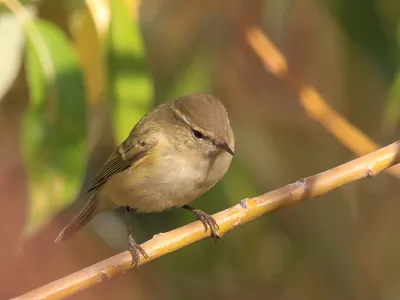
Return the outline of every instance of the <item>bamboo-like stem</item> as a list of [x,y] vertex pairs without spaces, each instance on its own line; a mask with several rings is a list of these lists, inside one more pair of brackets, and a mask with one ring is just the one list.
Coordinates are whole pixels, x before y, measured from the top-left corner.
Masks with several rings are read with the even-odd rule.
[[[358,156],[364,155],[380,148],[380,145],[374,141],[351,123],[343,116],[332,108],[327,101],[312,85],[308,84],[299,76],[290,70],[288,61],[284,55],[274,44],[263,31],[259,26],[255,25],[241,13],[236,13],[229,1],[216,1],[216,4],[220,6],[221,12],[226,13],[236,27],[238,34],[243,36],[249,46],[259,58],[263,64],[266,71],[281,79],[298,92],[301,105],[309,118],[313,119],[317,122],[353,153]],[[400,166],[390,170],[390,174],[396,178],[400,178]]]
[[[238,204],[218,213],[213,216],[220,226],[220,235],[222,236],[233,229],[281,207],[323,195],[341,186],[360,179],[374,176],[386,169],[400,162],[400,140],[381,149],[334,168],[316,175],[308,177],[265,194],[252,198],[244,199]],[[58,299],[63,298],[112,278],[132,268],[131,261],[131,254],[126,251],[119,254],[27,293],[14,299],[22,300],[27,299]],[[146,263],[201,240],[209,236],[209,232],[205,232],[202,223],[198,221],[165,233],[160,233],[147,242],[141,245],[149,255],[148,259],[141,258],[141,265]]]
[[321,124],[326,130],[332,134],[344,145],[355,154],[359,156],[366,154],[379,148],[379,145],[363,133],[332,108],[320,93],[312,86],[304,83],[302,79],[291,72],[288,67],[288,63],[285,57],[268,38],[259,27],[247,25],[244,30],[246,40],[262,61],[266,69],[274,75],[285,80],[294,88],[298,91],[300,99],[300,103],[308,116]]

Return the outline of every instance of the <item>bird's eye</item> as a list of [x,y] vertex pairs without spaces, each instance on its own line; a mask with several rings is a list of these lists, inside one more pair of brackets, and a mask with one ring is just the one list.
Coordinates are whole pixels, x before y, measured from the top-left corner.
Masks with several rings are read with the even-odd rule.
[[192,129],[194,130],[192,130],[193,136],[197,139],[201,139],[203,138],[203,134],[197,130]]

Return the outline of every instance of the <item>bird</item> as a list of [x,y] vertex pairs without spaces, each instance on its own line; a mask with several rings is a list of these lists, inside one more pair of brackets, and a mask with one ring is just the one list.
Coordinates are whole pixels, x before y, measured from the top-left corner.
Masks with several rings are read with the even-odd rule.
[[[219,182],[228,170],[234,154],[235,142],[227,111],[222,102],[214,95],[203,93],[192,93],[159,105],[143,116],[133,128],[126,139],[113,151],[103,166],[102,166],[86,191],[90,196],[82,209],[60,233],[55,240],[56,243],[69,239],[79,231],[97,214],[123,206],[128,216],[132,209],[140,213],[160,212],[174,208],[181,208],[193,212],[215,240],[219,238],[218,232],[219,226],[213,217],[188,204],[206,192]],[[140,255],[148,259],[147,252],[134,240],[130,223],[128,229],[128,249],[132,255],[132,263],[139,267]]]

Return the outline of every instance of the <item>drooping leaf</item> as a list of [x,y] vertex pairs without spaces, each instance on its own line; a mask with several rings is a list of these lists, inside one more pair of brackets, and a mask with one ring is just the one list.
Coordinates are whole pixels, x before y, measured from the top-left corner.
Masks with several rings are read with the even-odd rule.
[[0,73],[0,101],[11,86],[15,79],[19,71],[22,59],[21,60],[24,41],[23,34],[18,20],[10,13],[1,13],[0,17],[0,65],[2,69]]
[[384,121],[384,129],[387,130],[391,131],[398,122],[400,118],[400,71],[398,71],[393,82],[389,95],[387,102]]
[[328,7],[333,16],[337,19],[338,23],[343,29],[344,33],[350,38],[352,42],[359,44],[363,49],[371,58],[388,78],[392,77],[396,71],[394,66],[397,64],[398,59],[395,50],[395,40],[386,34],[383,29],[376,1],[372,0],[358,0],[354,1],[338,0],[323,0]]
[[149,110],[151,101],[153,96],[153,90],[151,78],[147,69],[145,52],[139,24],[131,19],[125,2],[121,0],[114,0],[109,2],[110,4],[111,17],[109,29],[108,50],[109,90],[109,94],[112,100],[116,135],[119,142],[126,138],[131,129],[144,114]]
[[31,213],[28,229],[29,233],[34,229],[52,213],[68,201],[72,201],[79,190],[84,171],[86,156],[85,142],[86,138],[87,120],[85,93],[81,68],[75,52],[65,34],[53,24],[42,20],[36,20],[25,25],[25,32],[27,40],[26,59],[26,68],[30,97],[30,103],[25,120],[23,147],[28,169],[31,198]]
[[[385,130],[392,130],[399,121],[400,117],[400,70],[398,69],[393,81],[389,94],[387,101],[385,112],[384,125]],[[397,37],[399,53],[400,56],[400,23],[399,21],[398,26],[398,31]]]
[[[75,42],[75,47],[80,58],[85,78],[88,101],[92,104],[96,104],[100,101],[106,100],[103,98],[106,88],[106,70],[106,62],[104,58],[104,47],[106,30],[105,29],[109,20],[97,11],[99,3],[89,1],[86,6],[81,7],[78,9],[74,9],[70,24],[71,32]],[[105,11],[109,7],[102,7]]]

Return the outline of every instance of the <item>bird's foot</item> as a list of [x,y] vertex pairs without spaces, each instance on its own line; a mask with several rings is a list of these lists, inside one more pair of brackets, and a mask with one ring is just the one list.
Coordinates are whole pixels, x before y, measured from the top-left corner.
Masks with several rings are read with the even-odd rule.
[[136,242],[133,238],[131,234],[129,234],[128,239],[128,249],[132,256],[132,265],[135,265],[134,269],[138,269],[140,265],[140,253],[144,258],[148,259],[148,255],[142,247],[138,244]]
[[216,221],[213,217],[200,210],[195,209],[194,211],[198,220],[201,221],[205,228],[205,232],[206,231],[209,229],[211,232],[211,236],[214,240],[215,242],[219,239],[221,239],[220,235],[218,234],[219,226]]

